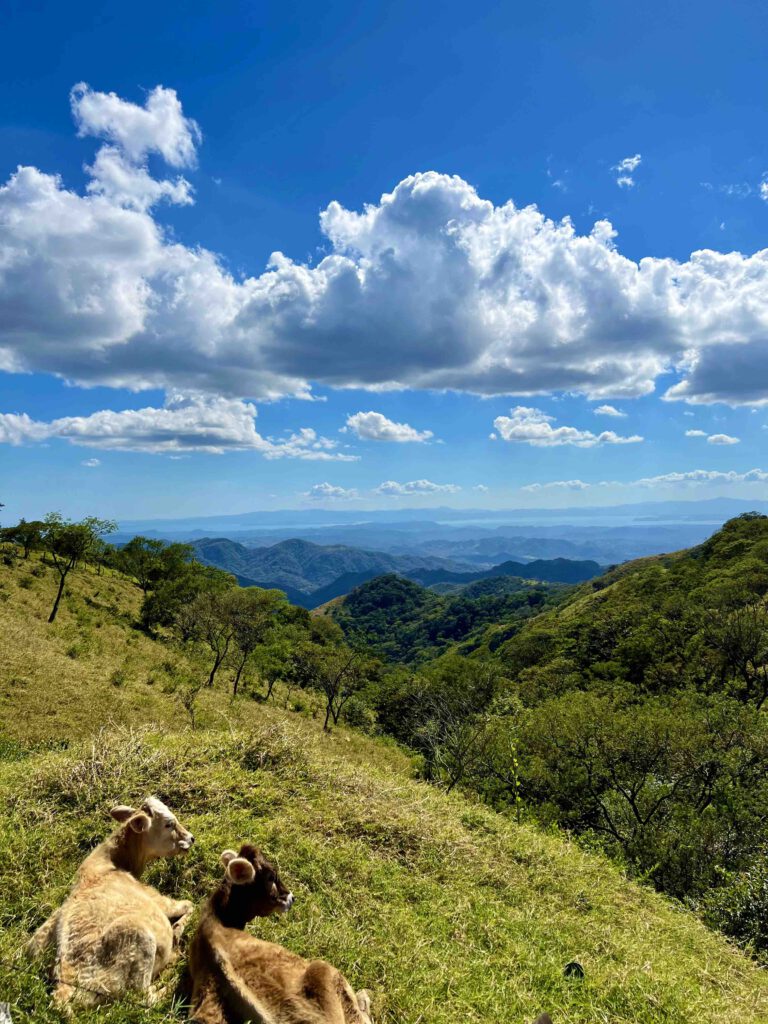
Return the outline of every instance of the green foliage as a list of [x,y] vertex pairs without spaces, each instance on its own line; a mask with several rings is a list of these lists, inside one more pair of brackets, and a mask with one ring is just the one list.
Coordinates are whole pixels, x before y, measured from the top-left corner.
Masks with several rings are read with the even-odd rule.
[[371,646],[384,657],[397,662],[420,664],[433,659],[460,642],[465,650],[471,650],[488,624],[505,620],[508,629],[518,628],[523,621],[550,606],[564,593],[564,588],[555,585],[535,584],[505,579],[482,581],[456,595],[441,596],[400,576],[387,575],[376,578],[354,590],[330,612],[348,637]]
[[31,551],[40,549],[46,524],[41,521],[27,521],[22,518],[18,524],[0,529],[0,542],[9,542],[21,546],[23,550],[25,559],[29,558]]
[[436,597],[399,578],[386,577],[358,589],[334,613],[348,634],[375,638],[392,659],[420,666],[419,670],[390,669],[377,693],[379,725],[420,752],[426,776],[446,786],[473,789],[494,805],[565,827],[616,856],[627,868],[673,896],[697,899],[728,877],[747,875],[768,845],[768,726],[762,709],[768,695],[768,518],[749,516],[733,520],[697,550],[627,564],[563,596],[556,605],[523,621],[517,602],[531,595],[520,592],[481,636],[436,659],[427,626],[446,622],[445,601],[458,601],[448,621],[458,622],[462,598]]

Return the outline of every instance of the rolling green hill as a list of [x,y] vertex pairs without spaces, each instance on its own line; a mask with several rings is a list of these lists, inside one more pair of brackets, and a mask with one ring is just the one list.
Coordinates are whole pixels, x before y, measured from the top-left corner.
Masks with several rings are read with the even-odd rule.
[[194,556],[204,564],[223,569],[235,575],[241,585],[282,589],[292,602],[308,608],[315,608],[379,576],[396,573],[427,586],[445,583],[465,585],[474,581],[508,577],[573,583],[592,578],[601,570],[595,561],[571,561],[567,559],[538,560],[528,563],[509,561],[491,568],[466,571],[461,563],[437,557],[371,551],[340,545],[319,545],[299,539],[291,539],[266,547],[249,548],[225,538],[214,539],[206,538],[193,542]]
[[328,613],[343,629],[348,639],[354,638],[369,645],[383,657],[397,662],[416,663],[433,659],[457,643],[471,644],[472,638],[479,638],[485,626],[500,621],[521,623],[557,600],[567,589],[561,586],[536,583],[515,577],[494,577],[459,587],[456,594],[440,595],[400,576],[386,575],[362,584],[329,609]]
[[[324,734],[310,693],[280,687],[268,705],[246,697],[232,702],[224,686],[203,692],[194,731],[172,683],[180,671],[200,671],[194,652],[179,649],[169,638],[152,639],[134,628],[141,594],[118,573],[79,571],[53,625],[45,622],[55,580],[35,557],[0,567],[0,809],[0,992],[17,1024],[59,1022],[38,967],[17,958],[25,937],[63,897],[73,872],[85,853],[109,830],[108,805],[156,792],[195,830],[198,841],[189,857],[152,870],[151,880],[177,896],[201,900],[219,876],[218,852],[248,837],[264,845],[299,898],[290,916],[257,923],[256,932],[308,956],[329,957],[357,984],[373,990],[376,1024],[523,1024],[548,1009],[556,1024],[716,1024],[729,1020],[755,1024],[768,1018],[768,976],[748,958],[678,905],[629,881],[606,857],[586,852],[565,838],[510,819],[458,793],[447,795],[414,778],[414,759],[390,743],[342,728]],[[148,1011],[130,999],[98,1011],[76,1013],[83,1024],[169,1024],[187,1019],[170,990],[164,1001]],[[584,980],[564,976],[563,967],[575,958],[585,966]]]
[[[596,680],[614,679],[651,693],[678,688],[685,679],[695,684],[715,668],[718,641],[721,647],[728,641],[722,635],[730,614],[741,608],[761,606],[768,591],[768,517],[747,515],[733,519],[700,546],[685,551],[628,562],[577,588],[556,608],[508,637],[506,623],[488,631],[484,644],[511,677],[522,679],[525,689],[555,664],[567,687],[583,688]],[[742,686],[749,686],[749,665],[743,667]],[[754,686],[768,683],[758,670]],[[749,645],[746,635],[731,638]],[[752,637],[760,648],[759,636]]]

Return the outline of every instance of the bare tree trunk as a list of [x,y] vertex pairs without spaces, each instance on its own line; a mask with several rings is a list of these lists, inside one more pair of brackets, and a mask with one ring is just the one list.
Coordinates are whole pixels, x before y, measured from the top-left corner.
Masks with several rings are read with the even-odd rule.
[[247,660],[247,655],[240,660],[233,682],[233,699],[237,697],[240,680],[243,671]]
[[62,573],[60,571],[60,582],[56,598],[52,609],[48,619],[48,624],[53,623],[57,615],[59,606],[64,590],[67,572]]

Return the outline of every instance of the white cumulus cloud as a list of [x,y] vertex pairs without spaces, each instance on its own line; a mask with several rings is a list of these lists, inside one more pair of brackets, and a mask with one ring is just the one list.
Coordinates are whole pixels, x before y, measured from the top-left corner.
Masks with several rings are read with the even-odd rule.
[[553,427],[554,417],[548,415],[539,409],[525,406],[518,406],[511,410],[510,416],[499,416],[494,421],[494,426],[499,435],[506,441],[524,443],[534,446],[548,446],[571,445],[579,447],[593,447],[606,444],[640,443],[643,439],[640,435],[621,436],[612,431],[604,431],[598,434],[568,426]]
[[[186,179],[156,180],[147,167],[152,154],[174,168],[193,166],[200,134],[173,91],[158,85],[141,105],[80,85],[72,91],[72,108],[80,135],[102,139],[84,195],[70,189],[56,176],[22,165],[0,189],[0,371],[53,373],[73,383],[266,398],[308,394],[313,383],[329,387],[454,389],[487,395],[577,392],[599,400],[649,395],[662,373],[678,375],[664,397],[693,403],[768,404],[768,249],[748,255],[701,249],[685,261],[649,256],[635,262],[619,252],[612,224],[599,220],[588,234],[579,234],[570,219],[552,221],[533,206],[493,205],[460,177],[428,172],[411,175],[359,212],[332,201],[320,216],[325,255],[315,263],[299,263],[277,250],[262,273],[237,277],[209,250],[176,242],[153,215],[159,200],[188,204],[193,194]],[[639,153],[615,165],[630,177],[640,161]]]
[[768,472],[757,468],[745,472],[708,470],[700,469],[688,471],[675,471],[650,477],[646,477],[630,481],[605,480],[594,483],[586,483],[580,480],[558,480],[545,483],[534,483],[523,486],[519,489],[528,492],[537,492],[550,489],[559,489],[580,491],[596,487],[603,488],[628,488],[639,487],[652,488],[674,485],[689,486],[716,484],[764,483],[768,481]]
[[596,415],[604,415],[617,418],[626,418],[627,414],[614,406],[609,404],[604,404],[597,407],[593,410]]
[[768,480],[768,472],[759,469],[755,469],[745,472],[700,470],[673,472],[652,477],[642,478],[634,482],[635,485],[652,487],[673,484],[741,483],[763,483]]
[[49,422],[34,421],[25,414],[0,414],[0,442],[17,445],[59,438],[74,444],[100,449],[126,450],[153,453],[195,451],[219,454],[229,450],[255,450],[269,459],[292,458],[316,461],[355,461],[357,457],[335,451],[338,443],[319,436],[310,428],[305,428],[280,441],[264,438],[257,431],[255,425],[257,410],[253,404],[236,399],[218,397],[171,395],[164,406],[118,411],[104,410],[85,416],[60,417]]
[[723,433],[718,433],[707,436],[707,443],[715,445],[734,445],[740,443],[740,438]]
[[314,500],[325,500],[329,499],[338,500],[350,500],[357,499],[359,495],[357,490],[353,488],[349,489],[339,486],[332,485],[328,482],[324,482],[312,486],[307,492],[304,492],[304,497]]
[[694,438],[707,437],[706,431],[698,429],[689,429],[685,431],[685,436],[690,438]]
[[394,422],[380,413],[372,411],[366,412],[361,412],[348,416],[346,423],[347,428],[351,430],[362,440],[386,441],[403,443],[410,442],[424,442],[433,437],[433,432],[428,430],[420,431],[405,423]]
[[100,459],[95,458],[90,458],[82,461],[81,463],[84,467],[95,468],[101,465]]
[[426,479],[421,479],[402,483],[391,480],[383,482],[375,489],[375,493],[388,496],[420,495],[442,493],[456,493],[462,489],[456,484],[438,484]]
[[140,163],[151,153],[157,153],[170,165],[177,168],[194,165],[196,148],[201,139],[201,132],[195,121],[185,116],[175,90],[158,86],[149,92],[144,107],[124,100],[113,93],[94,92],[86,83],[78,83],[70,92],[71,107],[79,135],[108,139],[122,150],[133,162]]

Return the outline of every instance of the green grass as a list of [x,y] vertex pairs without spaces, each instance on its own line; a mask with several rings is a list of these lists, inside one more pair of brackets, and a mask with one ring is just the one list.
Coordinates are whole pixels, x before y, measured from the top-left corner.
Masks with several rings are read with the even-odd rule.
[[[392,745],[341,729],[325,736],[314,719],[247,699],[231,704],[223,691],[205,694],[202,730],[191,732],[176,697],[146,679],[177,653],[130,630],[137,592],[121,579],[81,576],[52,631],[41,618],[52,582],[43,578],[20,588],[17,577],[29,569],[1,569],[0,647],[12,655],[0,667],[3,742],[0,747],[0,1001],[10,1001],[14,1022],[59,1022],[40,966],[26,964],[18,953],[26,937],[64,897],[79,861],[110,830],[109,806],[155,792],[176,810],[198,839],[189,856],[155,868],[148,878],[170,894],[200,901],[218,880],[220,850],[251,838],[275,859],[298,901],[288,916],[257,922],[253,931],[307,956],[330,958],[356,986],[373,990],[376,1024],[522,1024],[547,1009],[556,1024],[757,1024],[768,1019],[768,974],[669,900],[627,881],[616,866],[557,835],[522,826],[458,795],[447,796],[414,779],[411,759]],[[97,1011],[78,1011],[75,1020],[105,1024],[185,1021],[184,1009],[169,998],[149,1011],[131,998]],[[563,966],[575,958],[586,968],[584,981],[564,978]],[[67,657],[68,646],[85,641],[82,655]],[[110,676],[125,666],[125,683],[115,687]],[[12,681],[24,672],[25,687]]]

